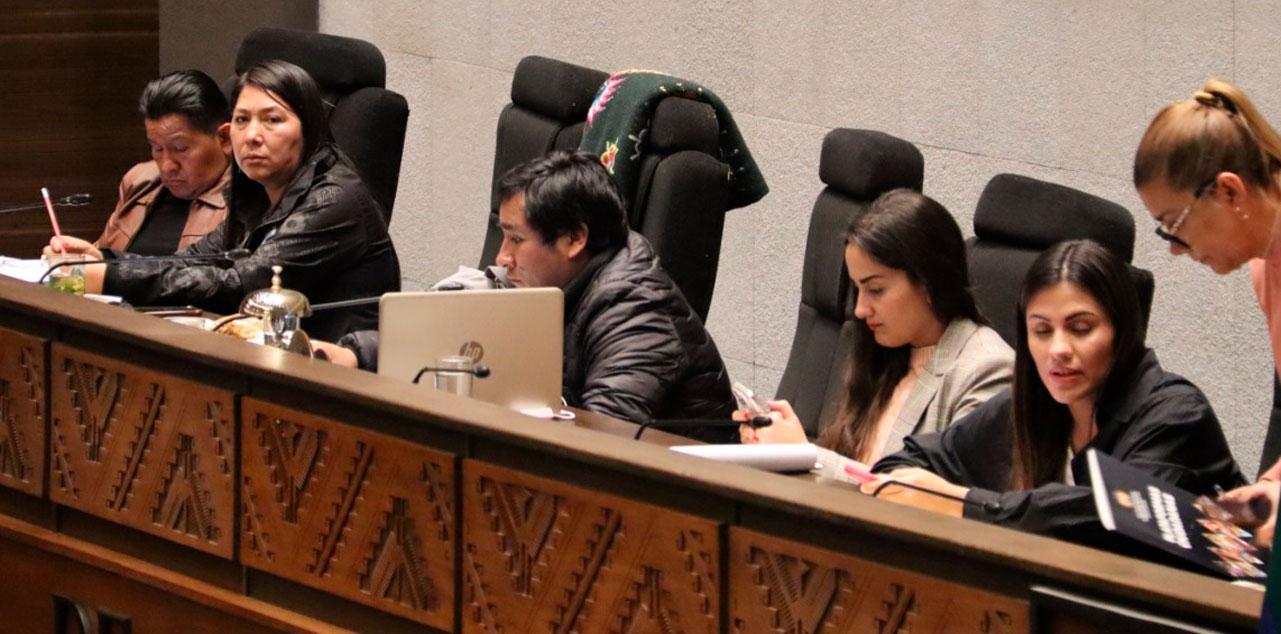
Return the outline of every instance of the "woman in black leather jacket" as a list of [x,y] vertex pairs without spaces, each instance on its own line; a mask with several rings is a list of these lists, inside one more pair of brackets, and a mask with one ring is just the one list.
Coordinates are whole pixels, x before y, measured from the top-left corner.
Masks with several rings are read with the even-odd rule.
[[[229,218],[203,239],[178,255],[206,255],[246,248],[251,254],[225,268],[204,262],[142,262],[86,266],[86,292],[117,294],[138,305],[193,305],[218,313],[234,313],[245,294],[270,285],[272,265],[282,265],[285,286],[304,293],[314,303],[376,296],[400,289],[399,265],[382,213],[353,166],[333,144],[318,86],[306,72],[293,64],[276,60],[257,64],[238,77],[232,95],[233,109],[231,135],[235,163],[229,194]],[[376,305],[321,312],[303,322],[304,329],[317,338],[335,339],[352,330],[377,327]],[[94,258],[102,255],[84,240],[64,237],[62,244],[69,252],[83,252]],[[58,249],[56,237],[45,252]]]
[[[1212,495],[1216,485],[1229,489],[1244,482],[1214,412],[1202,392],[1184,378],[1162,370],[1153,352],[1146,348],[1137,297],[1126,266],[1094,241],[1062,242],[1044,253],[1030,266],[1019,300],[1020,329],[1017,340],[1013,386],[943,432],[909,437],[902,451],[882,459],[874,469],[902,481],[966,500],[950,510],[968,517],[1106,547],[1110,542],[1096,514],[1085,456],[1086,449],[1094,449],[1194,493]],[[937,499],[888,484],[883,496],[914,505],[938,508]]]

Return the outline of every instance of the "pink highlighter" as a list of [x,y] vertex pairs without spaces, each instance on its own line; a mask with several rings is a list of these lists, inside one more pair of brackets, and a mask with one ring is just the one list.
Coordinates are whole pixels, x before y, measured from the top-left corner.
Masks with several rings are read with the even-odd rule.
[[846,464],[844,468],[844,473],[856,481],[860,484],[865,484],[877,481],[878,477],[863,465],[859,464]]

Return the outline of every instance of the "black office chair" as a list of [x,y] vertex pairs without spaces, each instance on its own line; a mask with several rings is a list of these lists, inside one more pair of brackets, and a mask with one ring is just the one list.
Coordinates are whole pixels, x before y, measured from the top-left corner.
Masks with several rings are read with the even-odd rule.
[[777,391],[778,398],[789,400],[810,436],[816,436],[824,424],[835,416],[840,403],[852,333],[852,294],[844,257],[846,232],[851,221],[882,193],[897,188],[921,189],[923,178],[923,157],[917,148],[910,143],[884,133],[867,130],[837,129],[828,133],[823,142],[819,167],[820,180],[826,185],[816,200],[810,219],[801,282],[801,297],[796,330],[788,360]]
[[634,192],[622,192],[627,205],[629,226],[649,240],[663,267],[676,283],[699,318],[706,322],[717,274],[724,222],[730,195],[729,167],[716,158],[719,130],[715,113],[708,104],[669,96],[655,108],[641,159],[640,177]]
[[493,265],[501,244],[502,235],[498,225],[498,211],[501,201],[497,188],[498,179],[511,168],[555,150],[572,150],[577,148],[582,138],[587,112],[599,87],[609,76],[604,72],[540,56],[527,56],[518,63],[512,80],[511,101],[502,111],[498,121],[488,226],[480,260],[480,268]]
[[[716,159],[719,130],[713,108],[700,102],[674,97],[665,99],[655,108],[645,139],[640,174],[635,191],[622,191],[630,227],[650,240],[662,264],[700,318],[706,321],[716,278],[725,213],[729,196],[728,167]],[[600,85],[609,77],[606,73],[551,59],[533,56],[521,59],[512,81],[512,102],[500,113],[488,226],[480,266],[492,266],[502,241],[497,223],[499,200],[497,181],[509,168],[557,149],[575,150],[582,138],[586,113]]]
[[[1025,274],[1032,261],[1045,249],[1060,241],[1087,238],[1098,242],[1128,263],[1132,260],[1135,232],[1134,218],[1124,207],[1102,198],[1064,186],[1014,174],[999,174],[991,179],[980,196],[974,218],[975,237],[968,241],[969,268],[976,302],[993,327],[1012,347],[1015,343],[1018,292]],[[1148,321],[1154,292],[1154,279],[1151,272],[1131,266],[1130,270],[1138,291],[1144,324]]]
[[242,41],[236,58],[235,71],[238,75],[255,63],[273,59],[284,60],[299,66],[312,75],[330,106],[330,124],[335,142],[356,166],[372,195],[382,206],[389,223],[396,195],[408,116],[408,106],[404,97],[385,88],[386,68],[384,57],[376,46],[362,40],[312,32],[275,28],[259,28],[249,33]]

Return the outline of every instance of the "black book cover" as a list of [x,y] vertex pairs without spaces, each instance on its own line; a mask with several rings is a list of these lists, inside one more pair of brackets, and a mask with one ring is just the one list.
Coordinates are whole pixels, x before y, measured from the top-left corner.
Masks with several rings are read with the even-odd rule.
[[1200,497],[1119,461],[1108,455],[1091,449],[1087,454],[1092,490],[1101,522],[1106,529],[1159,549],[1218,575],[1236,579],[1265,580],[1266,567],[1252,541],[1252,535],[1229,521],[1229,515],[1208,498]]

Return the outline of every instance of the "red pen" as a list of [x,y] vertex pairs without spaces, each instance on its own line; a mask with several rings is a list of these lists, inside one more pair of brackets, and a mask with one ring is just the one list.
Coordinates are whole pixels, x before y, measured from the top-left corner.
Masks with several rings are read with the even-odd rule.
[[50,219],[54,234],[57,239],[57,244],[59,253],[66,254],[65,248],[62,243],[62,237],[49,192],[47,188],[42,187],[41,191],[46,208]]

